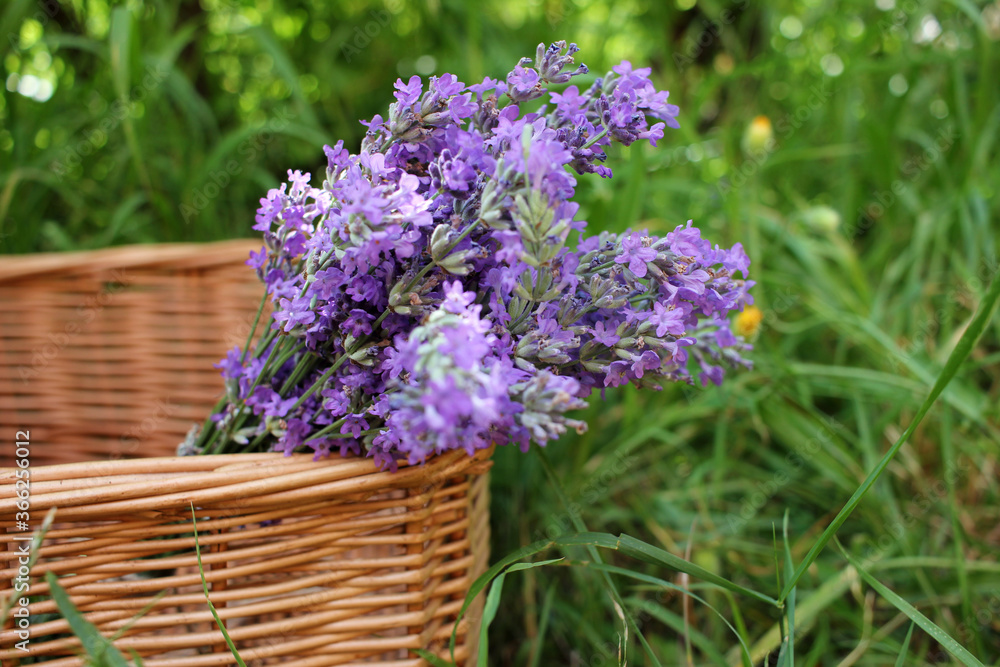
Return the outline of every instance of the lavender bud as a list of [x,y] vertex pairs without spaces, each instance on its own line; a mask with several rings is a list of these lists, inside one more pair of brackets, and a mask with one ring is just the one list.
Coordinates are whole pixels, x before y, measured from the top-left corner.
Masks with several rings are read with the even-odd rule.
[[363,346],[363,347],[350,354],[349,358],[356,363],[365,367],[371,367],[374,363],[373,355],[369,351],[372,346]]
[[607,361],[594,360],[592,361],[585,361],[581,362],[585,369],[591,372],[600,374],[607,373],[610,365]]
[[414,126],[404,133],[400,135],[400,139],[408,143],[418,143],[422,142],[430,136],[430,131],[429,129],[417,126]]
[[464,251],[454,252],[443,259],[436,262],[440,267],[449,273],[456,275],[467,275],[471,270],[471,266],[465,263],[475,251],[466,250]]
[[507,309],[507,311],[512,320],[516,320],[522,317],[530,304],[530,301],[521,297],[516,296],[510,299]]
[[599,299],[595,300],[594,307],[598,309],[618,309],[624,306],[627,301],[627,292],[624,294],[620,294],[618,290],[616,289],[611,292],[603,296]]
[[560,325],[564,327],[570,326],[577,322],[587,311],[588,304],[585,300],[575,297],[562,300],[559,311],[556,318]]
[[178,456],[188,456],[195,455],[201,452],[201,449],[196,446],[197,441],[201,428],[195,423],[189,430],[185,437],[184,441],[178,444],[176,452]]
[[473,116],[473,122],[475,126],[482,134],[486,135],[490,134],[499,123],[499,111],[497,107],[497,99],[495,95],[491,95],[484,99]]
[[422,120],[425,125],[437,127],[447,125],[450,121],[450,115],[446,110],[432,113],[423,116]]
[[448,250],[452,228],[448,223],[443,223],[436,226],[431,236],[430,245],[431,256],[434,261],[438,262],[443,259]]
[[[553,43],[543,54],[542,45],[537,49],[535,65],[541,75],[542,82],[560,84],[568,82],[571,77],[587,73],[588,69],[584,64],[571,72],[563,72],[564,69],[574,63],[572,55],[578,51],[579,47],[575,44],[570,44],[568,49],[564,40]],[[566,48],[566,54],[561,52]]]

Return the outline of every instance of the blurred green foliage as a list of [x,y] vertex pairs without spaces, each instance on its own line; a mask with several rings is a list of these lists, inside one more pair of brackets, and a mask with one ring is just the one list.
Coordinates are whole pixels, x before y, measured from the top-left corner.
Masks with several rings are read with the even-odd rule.
[[[681,130],[669,132],[659,147],[612,154],[613,180],[580,179],[581,212],[593,231],[641,226],[661,233],[692,217],[720,245],[742,241],[750,254],[760,323],[743,322],[756,338],[755,371],[736,375],[720,389],[672,387],[660,394],[611,392],[588,411],[591,431],[551,445],[549,455],[588,529],[639,536],[752,589],[777,595],[782,568],[772,532],[788,511],[791,560],[797,563],[913,416],[1000,268],[998,133],[1000,129],[1000,3],[968,0],[649,1],[537,0],[532,2],[211,0],[196,3],[11,0],[0,13],[4,52],[0,107],[0,253],[80,249],[132,242],[193,241],[249,235],[257,200],[291,168],[322,170],[322,143],[341,139],[356,150],[363,129],[356,121],[386,110],[396,76],[453,72],[466,82],[503,74],[540,42],[564,38],[578,43],[594,75],[624,59],[652,67],[655,80],[681,108]],[[870,571],[990,665],[1000,662],[1000,484],[1000,336],[995,321],[941,400],[837,536]],[[542,568],[509,579],[491,641],[493,664],[616,665],[619,622],[597,575],[580,569]],[[936,641],[918,630],[906,644],[908,619],[865,588],[845,559],[829,547],[798,585],[796,641],[800,665],[947,664]],[[626,597],[663,664],[738,664],[737,642],[724,622],[695,603],[685,611],[680,596],[622,581]],[[496,558],[536,539],[571,530],[572,522],[532,457],[502,449],[494,470],[494,553]],[[773,664],[782,632],[772,608],[691,581],[687,584],[723,612],[761,663]],[[613,563],[666,577],[672,574],[615,557]]]
[[248,234],[257,200],[291,168],[320,169],[323,143],[344,139],[348,146],[359,146],[363,127],[357,122],[387,109],[395,77],[451,71],[467,82],[504,74],[538,43],[562,34],[580,43],[593,67],[606,69],[623,57],[654,63],[662,75],[670,62],[661,45],[670,42],[674,9],[660,4],[609,7],[603,3],[550,2],[546,6],[495,2],[482,7],[465,2],[304,2],[211,0],[195,3],[13,0],[2,15],[4,87],[0,111],[0,187],[0,230],[4,252],[62,250],[151,241],[200,241]]

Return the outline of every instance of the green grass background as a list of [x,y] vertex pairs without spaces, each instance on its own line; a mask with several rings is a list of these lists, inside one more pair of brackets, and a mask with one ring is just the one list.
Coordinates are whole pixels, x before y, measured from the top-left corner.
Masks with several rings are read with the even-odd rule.
[[[493,476],[494,559],[536,540],[576,531],[574,518],[593,531],[633,535],[752,590],[777,598],[782,583],[913,419],[1000,269],[998,216],[1000,101],[1000,4],[957,0],[663,2],[394,0],[138,2],[10,0],[0,7],[0,253],[81,250],[135,242],[202,241],[250,235],[256,201],[290,169],[322,170],[322,144],[342,139],[356,151],[363,131],[357,120],[385,110],[395,77],[451,71],[467,82],[503,74],[540,42],[563,38],[581,45],[580,59],[599,74],[624,58],[653,68],[653,78],[681,108],[680,127],[657,147],[612,152],[613,180],[581,179],[580,200],[591,231],[641,226],[662,233],[691,218],[718,244],[745,243],[763,317],[753,354],[756,367],[713,389],[672,387],[661,393],[611,392],[588,411],[590,432],[550,445],[546,455],[561,480],[572,517],[534,456],[498,451]],[[987,665],[1000,664],[999,334],[995,318],[936,404],[836,534],[848,553]],[[510,574],[490,633],[492,665],[615,665],[624,628],[598,571],[565,563]],[[795,599],[795,665],[955,665],[932,635],[910,628],[910,618],[870,587],[831,541],[798,581]],[[607,550],[606,562],[688,587],[720,612],[670,590],[611,575],[661,665],[739,665],[739,639],[751,648],[754,664],[775,664],[789,616],[773,606]],[[755,153],[743,138],[757,116],[768,116],[774,141]],[[540,555],[592,562],[589,550],[573,547]],[[630,632],[628,664],[651,664]]]

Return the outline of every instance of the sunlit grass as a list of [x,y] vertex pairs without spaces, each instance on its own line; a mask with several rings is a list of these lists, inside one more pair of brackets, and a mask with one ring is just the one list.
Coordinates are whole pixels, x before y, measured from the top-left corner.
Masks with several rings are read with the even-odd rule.
[[[604,3],[587,0],[537,3],[273,3],[269,8],[224,0],[204,3],[205,11],[159,3],[101,11],[102,3],[66,3],[65,15],[31,26],[36,3],[14,0],[0,12],[0,35],[17,34],[17,49],[5,38],[0,106],[0,252],[70,250],[131,242],[204,240],[249,234],[257,199],[290,168],[322,169],[321,143],[342,138],[356,148],[363,129],[356,120],[385,110],[390,82],[431,64],[469,81],[511,65],[541,40],[575,39],[595,75],[624,58],[653,65],[655,77],[682,109],[681,126],[654,149],[612,154],[613,180],[580,179],[582,214],[592,230],[643,227],[661,233],[691,218],[721,246],[742,241],[752,259],[756,304],[754,371],[732,376],[722,388],[670,387],[661,393],[611,392],[587,411],[590,432],[550,445],[546,454],[564,489],[553,487],[536,459],[509,448],[497,452],[493,478],[494,562],[526,545],[586,530],[633,536],[746,589],[777,599],[822,533],[916,416],[1000,269],[998,230],[1000,15],[997,3],[697,3]],[[942,645],[913,620],[914,609],[987,665],[1000,662],[1000,498],[996,473],[1000,451],[1000,336],[995,317],[943,393],[835,535],[853,559],[910,608],[873,589],[834,544],[818,551],[795,585],[794,664],[949,664]],[[566,547],[567,563],[522,570],[507,578],[491,630],[491,664],[615,665],[622,622],[607,591],[612,581],[661,664],[741,664],[741,641],[757,662],[777,663],[790,614],[768,603],[605,549],[603,570],[586,547]],[[615,572],[616,567],[685,587],[721,612],[722,618],[682,593]],[[19,90],[28,75],[53,83],[52,96],[41,102]],[[630,664],[650,664],[631,633]]]

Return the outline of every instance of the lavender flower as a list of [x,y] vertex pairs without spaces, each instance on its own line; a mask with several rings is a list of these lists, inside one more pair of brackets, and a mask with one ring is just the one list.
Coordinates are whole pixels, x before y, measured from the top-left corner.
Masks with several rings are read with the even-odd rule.
[[627,264],[630,271],[640,278],[644,277],[647,272],[647,268],[646,263],[654,260],[657,255],[656,251],[642,243],[642,235],[636,232],[623,239],[621,243],[621,254],[615,257],[615,262],[619,264]]
[[[750,347],[732,332],[728,316],[751,303],[748,259],[740,243],[729,249],[713,247],[689,221],[660,238],[637,230],[586,238],[574,198],[579,174],[611,175],[604,148],[614,141],[627,145],[646,140],[655,146],[667,127],[676,128],[678,110],[650,80],[650,70],[623,62],[588,86],[549,90],[589,71],[574,62],[577,45],[557,42],[520,61],[507,76],[467,86],[452,75],[396,82],[390,110],[371,119],[359,154],[351,154],[341,142],[323,148],[328,163],[320,183],[301,171],[288,171],[288,181],[261,198],[253,228],[263,233],[264,247],[246,262],[264,282],[273,313],[252,348],[231,350],[219,364],[227,394],[186,452],[264,451],[364,454],[391,469],[400,457],[415,462],[445,451],[514,443],[525,449],[587,426],[567,414],[580,407],[594,389],[629,384],[656,389],[669,382],[722,382],[725,367],[748,366],[742,355]],[[521,113],[521,103],[547,96],[553,103],[539,112]]]

